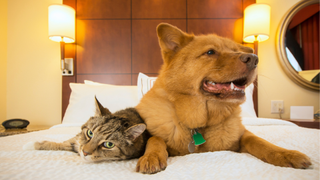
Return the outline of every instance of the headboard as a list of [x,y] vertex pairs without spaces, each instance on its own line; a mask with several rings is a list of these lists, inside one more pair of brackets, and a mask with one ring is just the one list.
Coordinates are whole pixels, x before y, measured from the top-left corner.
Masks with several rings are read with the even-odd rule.
[[[162,22],[166,22],[172,24],[189,33],[200,34],[216,33],[221,36],[227,37],[237,42],[242,43],[243,26],[243,11],[249,5],[255,3],[255,0],[176,0],[81,0],[63,0],[63,3],[72,7],[76,10],[76,44],[66,44],[65,56],[68,58],[74,58],[75,71],[73,77],[64,76],[62,80],[62,117],[68,105],[71,90],[68,83],[74,82],[81,83],[85,80],[90,80],[98,82],[119,85],[136,85],[139,71],[151,76],[156,76],[162,64],[162,60],[155,30],[157,25]],[[255,105],[257,105],[257,97],[254,97]]]

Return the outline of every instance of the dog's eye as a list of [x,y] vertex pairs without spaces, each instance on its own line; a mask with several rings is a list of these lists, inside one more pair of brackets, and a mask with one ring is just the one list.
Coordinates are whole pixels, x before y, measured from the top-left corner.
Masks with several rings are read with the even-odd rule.
[[215,51],[214,50],[210,50],[205,53],[208,55],[214,55],[215,53]]

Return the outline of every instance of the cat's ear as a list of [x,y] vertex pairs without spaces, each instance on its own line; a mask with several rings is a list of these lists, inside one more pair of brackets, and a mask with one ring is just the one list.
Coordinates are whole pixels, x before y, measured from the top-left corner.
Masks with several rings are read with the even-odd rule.
[[111,113],[108,109],[103,107],[99,101],[98,101],[96,97],[95,98],[96,109],[95,116],[103,116],[110,115]]
[[137,137],[138,137],[145,131],[146,127],[146,125],[144,124],[138,124],[136,125],[135,125],[131,127],[125,131],[126,135],[130,140],[135,141]]

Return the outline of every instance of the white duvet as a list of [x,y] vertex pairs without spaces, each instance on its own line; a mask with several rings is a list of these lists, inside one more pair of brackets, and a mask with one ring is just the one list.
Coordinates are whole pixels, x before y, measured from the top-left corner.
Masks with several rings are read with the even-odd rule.
[[36,132],[5,137],[0,137],[0,179],[58,179],[82,179],[86,180],[95,179],[126,179],[130,180],[137,179],[141,180],[146,179],[191,179],[274,179],[296,179],[319,180],[319,136],[320,131],[315,129],[302,128],[288,122],[279,120],[255,118],[246,118],[243,121],[247,129],[259,136],[277,145],[289,149],[298,150],[308,155],[311,159],[313,165],[307,169],[298,169],[278,167],[270,164],[265,163],[249,154],[226,151],[211,152],[168,158],[168,166],[165,171],[150,175],[141,174],[135,172],[135,167],[137,159],[125,161],[94,163],[84,163],[76,153],[64,151],[30,151],[22,150],[23,145],[30,141],[39,141],[46,140],[60,142],[68,139],[77,134],[80,130],[80,126],[76,127],[73,124],[56,126],[50,129]]

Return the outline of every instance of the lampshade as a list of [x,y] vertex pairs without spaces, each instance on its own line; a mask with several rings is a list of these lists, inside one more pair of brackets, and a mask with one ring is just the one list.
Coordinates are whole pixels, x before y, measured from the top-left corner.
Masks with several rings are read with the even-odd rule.
[[244,42],[253,43],[255,40],[255,36],[257,36],[257,40],[260,42],[267,40],[269,38],[270,24],[270,11],[271,9],[269,5],[265,4],[252,4],[245,9],[244,14],[244,31],[243,35],[244,39]]
[[64,5],[50,5],[48,9],[49,9],[49,37],[51,40],[59,42],[63,40],[66,43],[71,43],[75,42],[75,10],[71,7]]

